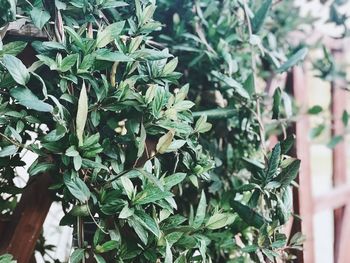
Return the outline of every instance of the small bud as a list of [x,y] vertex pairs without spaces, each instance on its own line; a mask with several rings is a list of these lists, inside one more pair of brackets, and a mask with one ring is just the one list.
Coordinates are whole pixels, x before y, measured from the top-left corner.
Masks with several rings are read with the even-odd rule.
[[178,25],[180,22],[180,17],[178,13],[174,13],[173,17],[173,21],[174,25]]

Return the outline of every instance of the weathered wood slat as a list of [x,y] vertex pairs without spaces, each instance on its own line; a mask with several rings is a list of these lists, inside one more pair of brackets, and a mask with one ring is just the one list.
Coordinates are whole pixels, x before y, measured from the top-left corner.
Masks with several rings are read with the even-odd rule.
[[315,213],[320,212],[326,210],[333,210],[344,206],[349,203],[350,199],[350,185],[342,185],[344,186],[339,186],[331,190],[326,193],[321,195],[314,198],[314,211]]
[[[332,97],[331,103],[332,119],[332,136],[341,135],[344,133],[344,127],[341,119],[343,112],[346,108],[347,96],[347,92],[342,88],[346,88],[346,81],[338,80],[332,83],[332,89],[331,93]],[[333,185],[336,187],[345,184],[347,179],[346,170],[347,163],[346,162],[346,145],[344,141],[343,141],[334,148],[332,152],[332,162],[333,160],[332,173]],[[343,231],[342,228],[344,212],[344,207],[338,207],[334,212],[334,262],[337,262],[341,237]],[[344,60],[344,53],[342,49],[333,49],[332,51],[334,58],[338,63],[342,63]]]
[[12,254],[18,263],[26,263],[30,262],[32,256],[35,248],[36,242],[42,229],[42,226],[52,203],[51,193],[48,188],[51,181],[49,175],[44,174],[35,177],[30,180],[22,195],[22,196],[10,221],[2,233],[0,241],[0,254],[6,252]]
[[[302,231],[307,238],[303,246],[304,250],[302,254],[298,254],[297,262],[304,263],[302,262],[311,263],[315,262],[313,224],[313,202],[311,182],[310,144],[308,140],[309,124],[308,116],[304,114],[295,125],[294,130],[296,134],[296,143],[294,153],[297,157],[302,160],[299,174],[296,180],[299,184],[299,188],[293,188],[293,199],[294,212],[302,217],[302,221],[298,220],[294,220],[292,226],[291,235],[297,232]],[[287,83],[290,92],[292,92],[298,104],[304,107],[308,105],[308,102],[306,78],[302,67],[294,67],[290,76],[289,77],[289,83]]]
[[339,245],[337,259],[336,263],[348,263],[350,258],[350,249],[349,251],[350,245],[350,201],[346,207],[345,207],[342,227],[339,239]]

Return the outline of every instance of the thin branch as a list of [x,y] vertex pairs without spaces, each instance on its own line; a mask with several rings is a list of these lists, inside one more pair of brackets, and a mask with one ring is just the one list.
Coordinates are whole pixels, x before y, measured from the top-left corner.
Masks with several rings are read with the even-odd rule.
[[[261,145],[263,152],[264,156],[266,157],[267,153],[267,149],[265,141],[265,129],[262,122],[261,111],[259,97],[257,97],[256,102],[256,107],[257,119],[259,123],[260,129],[259,128],[260,134]],[[253,86],[254,84],[255,93],[257,92],[256,87],[256,64],[254,47],[250,42],[251,56],[251,63],[253,71]],[[245,0],[244,3],[244,9],[247,22],[249,35],[250,40],[253,35],[252,28],[248,10],[247,1]]]

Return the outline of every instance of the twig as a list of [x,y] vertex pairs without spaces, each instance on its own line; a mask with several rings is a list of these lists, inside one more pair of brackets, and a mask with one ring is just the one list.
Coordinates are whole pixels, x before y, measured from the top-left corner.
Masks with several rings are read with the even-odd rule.
[[26,149],[30,151],[31,151],[31,149],[27,147],[27,146],[16,141],[10,138],[4,134],[0,132],[0,136],[1,136],[6,140],[19,148]]
[[92,214],[88,204],[86,204],[88,212],[90,216],[95,224],[104,234],[108,234],[109,233],[105,231],[102,227],[102,226],[99,225],[98,222],[97,222]]
[[[257,97],[256,102],[256,107],[257,119],[259,123],[260,129],[259,128],[260,134],[261,145],[263,152],[263,153],[266,158],[267,153],[267,149],[265,141],[265,129],[262,122],[260,105],[259,98],[260,97]],[[256,93],[256,64],[254,48],[252,44],[250,42],[251,54],[251,61],[253,72],[253,83],[255,91]],[[253,35],[251,23],[248,11],[247,2],[246,0],[245,0],[243,5],[247,22],[248,28],[249,36],[250,40]]]

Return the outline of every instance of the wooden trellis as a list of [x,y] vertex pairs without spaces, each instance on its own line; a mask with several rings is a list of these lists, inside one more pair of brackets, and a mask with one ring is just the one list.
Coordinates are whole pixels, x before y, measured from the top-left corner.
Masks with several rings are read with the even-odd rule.
[[[293,228],[292,233],[301,230],[306,237],[303,253],[298,256],[298,262],[315,263],[314,230],[313,220],[315,213],[326,210],[330,210],[334,211],[334,263],[347,263],[350,259],[350,186],[347,182],[346,145],[345,141],[340,142],[332,151],[332,175],[333,189],[318,197],[314,197],[312,194],[310,158],[310,144],[308,140],[309,125],[307,116],[303,116],[295,125],[295,130],[297,139],[295,152],[297,157],[302,160],[300,172],[297,180],[299,184],[299,188],[295,191],[294,196],[295,200],[294,205],[295,212],[301,216],[302,220],[293,222]],[[332,136],[341,135],[344,131],[343,125],[341,119],[343,112],[346,108],[346,101],[348,93],[344,81],[336,81],[331,84],[331,104],[332,126]],[[297,102],[302,105],[307,105],[308,101],[307,94],[307,86],[305,72],[301,67],[295,67],[290,76],[292,80],[291,84],[294,95]],[[343,61],[344,54],[343,49],[333,45],[332,52],[337,62]]]

